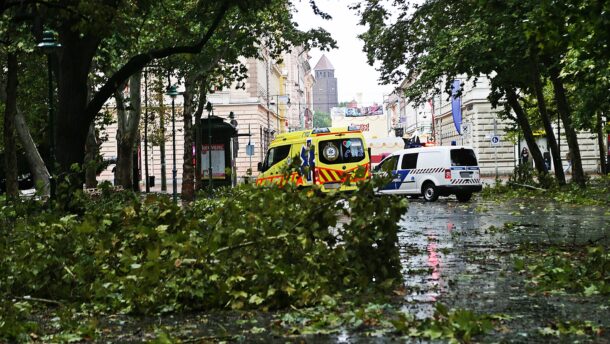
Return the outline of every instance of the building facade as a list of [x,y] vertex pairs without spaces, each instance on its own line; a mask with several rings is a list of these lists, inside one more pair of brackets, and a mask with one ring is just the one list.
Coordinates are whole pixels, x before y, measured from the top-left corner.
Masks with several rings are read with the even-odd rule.
[[[459,107],[461,111],[461,123],[457,124],[453,116],[451,96],[444,93],[435,96],[420,104],[411,104],[402,96],[402,92],[394,93],[387,97],[384,106],[393,126],[390,131],[394,133],[402,134],[405,139],[418,135],[422,141],[432,141],[438,145],[467,145],[473,147],[478,156],[482,176],[510,175],[518,163],[520,150],[527,145],[523,139],[517,140],[510,139],[507,135],[509,126],[514,124],[499,117],[499,109],[493,108],[487,98],[491,90],[489,80],[482,75],[475,84],[467,80],[461,80],[462,94],[459,100]],[[596,173],[599,169],[599,149],[592,134],[581,132],[578,136],[585,173]],[[569,149],[560,123],[556,120],[553,124],[555,133],[559,124],[561,156],[564,160]],[[549,152],[545,138],[542,133],[537,140],[542,153]],[[408,87],[407,83],[403,82],[400,88]]]
[[[247,175],[257,176],[257,164],[264,160],[267,147],[277,134],[291,130],[297,130],[312,124],[313,84],[308,52],[297,46],[292,52],[286,53],[278,60],[274,60],[263,50],[261,59],[251,58],[241,60],[248,70],[248,75],[243,88],[232,87],[215,91],[207,95],[207,99],[212,105],[212,112],[201,115],[204,122],[208,115],[221,117],[229,124],[229,115],[233,113],[238,132],[235,155],[237,180],[241,183]],[[155,114],[149,124],[148,146],[145,148],[143,132],[139,148],[139,164],[142,177],[142,184],[144,184],[144,168],[147,159],[149,170],[149,175],[155,178],[155,188],[158,189],[163,179],[167,180],[168,189],[172,188],[173,152],[171,112],[171,99],[161,91],[149,100],[149,106],[155,108]],[[182,168],[184,159],[183,102],[182,96],[177,96],[174,103],[176,136],[176,164],[178,185],[182,180]],[[116,123],[105,127],[101,134],[109,139],[101,145],[101,154],[108,159],[115,158],[117,154],[116,133]],[[99,180],[114,181],[112,166],[100,175]],[[247,152],[246,145],[254,146],[253,151]],[[163,137],[164,145],[160,144],[160,137]],[[162,116],[165,123],[159,123]],[[171,82],[177,83],[178,79]]]

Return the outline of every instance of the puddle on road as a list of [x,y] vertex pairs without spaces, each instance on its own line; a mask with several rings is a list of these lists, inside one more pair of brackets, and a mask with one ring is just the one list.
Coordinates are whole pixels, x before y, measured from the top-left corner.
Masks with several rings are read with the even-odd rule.
[[[571,320],[589,320],[608,329],[610,325],[610,302],[600,297],[549,296],[528,295],[522,276],[513,271],[513,260],[510,255],[520,244],[527,243],[542,247],[549,244],[567,244],[594,241],[606,247],[610,246],[610,219],[601,207],[574,207],[556,204],[498,203],[475,201],[464,205],[449,198],[435,203],[411,202],[407,214],[402,218],[399,238],[406,286],[409,291],[403,309],[419,317],[428,317],[433,314],[435,302],[440,302],[454,308],[465,308],[481,313],[503,313],[513,317],[504,333],[493,333],[488,340],[530,341],[538,335],[538,329],[547,326],[549,321],[554,319]],[[510,229],[503,228],[506,223],[512,224]]]

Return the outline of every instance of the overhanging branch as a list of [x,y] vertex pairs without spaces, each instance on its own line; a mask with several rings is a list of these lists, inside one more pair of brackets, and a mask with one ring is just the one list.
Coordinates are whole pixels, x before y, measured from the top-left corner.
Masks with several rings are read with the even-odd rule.
[[88,104],[84,114],[88,121],[92,121],[103,105],[112,95],[119,85],[126,81],[132,74],[141,69],[154,60],[168,57],[177,54],[196,54],[200,52],[213,35],[229,8],[229,3],[224,1],[212,24],[202,39],[194,45],[171,47],[151,51],[134,56],[122,67],[113,75],[104,84]]

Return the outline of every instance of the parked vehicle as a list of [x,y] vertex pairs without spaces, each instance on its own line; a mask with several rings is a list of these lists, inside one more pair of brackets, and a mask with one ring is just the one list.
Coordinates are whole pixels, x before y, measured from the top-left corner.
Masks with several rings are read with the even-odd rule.
[[389,173],[393,178],[391,182],[376,192],[380,194],[397,194],[417,196],[423,196],[426,201],[434,201],[440,196],[455,195],[459,202],[468,202],[474,193],[482,190],[480,171],[475,153],[472,148],[463,146],[435,146],[400,150],[387,157],[374,169],[374,173]]
[[375,138],[367,140],[367,145],[370,149],[371,155],[371,166],[374,167],[380,163],[383,159],[391,154],[396,151],[404,149],[406,144],[404,139],[400,137],[386,137],[382,138]]
[[[26,162],[24,156],[20,155],[17,160],[18,164],[17,168],[18,170],[18,174],[17,178],[18,184],[18,188],[21,190],[25,190],[34,188],[34,183],[32,175]],[[4,161],[4,153],[0,151],[0,194],[6,192],[6,181]]]
[[[322,191],[338,190],[343,191],[356,189],[356,182],[370,178],[370,153],[366,147],[365,140],[360,130],[354,127],[338,127],[336,128],[318,128],[313,130],[297,131],[278,135],[271,143],[264,162],[258,164],[258,168],[261,172],[257,179],[257,185],[282,184],[290,182],[303,187],[311,186],[315,184],[321,186]],[[293,172],[285,181],[284,169],[297,159],[299,163],[299,172]],[[350,175],[350,186],[344,183]],[[355,173],[360,169],[364,172],[361,174]]]

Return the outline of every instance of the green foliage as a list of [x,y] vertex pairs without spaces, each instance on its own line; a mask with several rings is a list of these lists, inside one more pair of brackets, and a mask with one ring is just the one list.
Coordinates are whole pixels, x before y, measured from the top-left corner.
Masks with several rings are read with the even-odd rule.
[[534,253],[515,260],[515,269],[527,276],[528,287],[536,292],[551,293],[557,293],[564,292],[581,294],[585,296],[599,295],[610,295],[610,254],[604,246],[584,246],[582,247],[552,247],[542,252],[538,250]]
[[281,335],[290,334],[299,334],[303,335],[314,334],[326,334],[337,333],[346,329],[359,329],[359,331],[389,332],[395,330],[390,320],[396,317],[396,311],[389,305],[385,304],[369,303],[361,305],[357,305],[352,303],[344,303],[338,304],[337,300],[330,297],[326,297],[321,304],[315,307],[298,309],[294,311],[282,314],[279,319],[275,322],[276,326],[273,330]]
[[[3,207],[0,218],[9,226],[3,227],[0,250],[0,275],[5,276],[0,291],[3,298],[29,296],[51,300],[88,310],[143,314],[214,308],[255,309],[275,309],[290,306],[300,307],[317,304],[325,297],[350,290],[350,294],[371,293],[390,288],[401,281],[396,236],[398,221],[407,204],[392,198],[375,198],[370,185],[365,184],[346,199],[344,194],[335,193],[325,194],[314,188],[298,190],[288,185],[283,188],[258,188],[248,185],[218,191],[214,199],[202,199],[189,206],[177,207],[168,197],[149,196],[143,200],[129,192],[115,192],[102,184],[102,197],[90,199],[83,195],[73,196],[73,205],[79,213],[63,213],[56,209],[27,215],[16,207]],[[3,332],[0,337],[7,338],[8,334]]]
[[402,313],[398,319],[392,322],[401,334],[411,337],[416,337],[425,338],[431,340],[447,340],[452,343],[464,342],[469,343],[474,336],[486,333],[493,329],[493,324],[492,320],[501,318],[501,316],[495,315],[480,315],[468,310],[460,309],[449,310],[447,307],[441,304],[437,304],[432,318],[427,318],[423,320],[419,320],[410,314]]
[[593,323],[589,321],[563,321],[553,320],[549,326],[539,329],[538,331],[541,335],[546,336],[559,337],[564,336],[575,335],[582,336],[586,335],[590,336],[595,335],[600,335],[603,331],[602,327]]
[[314,114],[313,119],[313,127],[316,128],[331,127],[332,125],[332,120],[330,114],[323,112],[316,111]]
[[37,330],[38,327],[36,323],[29,320],[28,317],[32,310],[31,305],[27,302],[16,301],[14,300],[3,299],[0,302],[0,339],[6,340],[10,342],[27,342],[29,338],[28,333]]
[[433,317],[421,319],[417,318],[412,314],[397,310],[390,305],[371,303],[360,305],[345,303],[338,305],[334,299],[328,298],[324,303],[316,307],[304,309],[299,309],[293,312],[283,314],[276,324],[278,328],[274,329],[282,334],[322,334],[337,333],[344,330],[357,330],[371,335],[389,333],[397,333],[403,336],[414,338],[420,338],[434,341],[439,340],[446,340],[453,343],[462,342],[470,343],[474,337],[486,333],[493,329],[495,321],[507,319],[505,315],[480,315],[464,309],[456,309],[450,310],[442,304],[436,303]]
[[[514,176],[511,178],[509,183],[504,183],[500,182],[491,187],[485,187],[480,195],[487,199],[541,199],[552,200],[560,203],[586,205],[610,205],[610,195],[608,191],[610,188],[610,178],[607,176],[601,176],[587,181],[586,188],[582,189],[576,183],[559,187],[552,176],[547,175],[544,180],[541,176],[537,176],[538,182],[533,181],[533,176],[529,173],[527,178],[521,179],[523,184],[512,181],[518,179],[519,175],[516,171]],[[548,187],[548,189],[541,190],[524,187],[524,185],[534,186],[541,188]],[[519,172],[524,174],[530,172]]]

